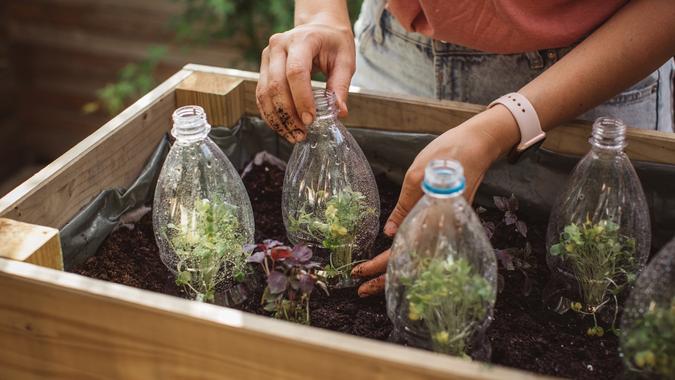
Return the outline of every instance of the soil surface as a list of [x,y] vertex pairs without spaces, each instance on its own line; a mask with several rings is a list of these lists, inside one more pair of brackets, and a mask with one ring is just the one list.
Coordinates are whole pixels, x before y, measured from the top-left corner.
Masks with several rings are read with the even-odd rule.
[[[523,369],[539,373],[581,379],[610,379],[620,376],[623,368],[618,352],[618,339],[609,331],[601,338],[586,336],[585,331],[593,322],[570,313],[559,315],[545,308],[542,302],[542,292],[550,276],[544,260],[546,221],[526,220],[527,210],[520,210],[519,216],[527,222],[527,240],[517,233],[512,225],[501,224],[502,214],[494,208],[481,213],[481,218],[494,223],[497,227],[491,240],[495,249],[522,248],[528,240],[532,247],[531,253],[513,252],[508,256],[514,265],[507,269],[505,260],[500,260],[500,290],[495,309],[494,320],[487,332],[492,345],[492,363]],[[141,219],[133,229],[121,228],[111,234],[96,254],[73,272],[87,276],[181,297],[187,296],[174,282],[173,275],[161,262],[154,238],[150,214]],[[316,291],[311,297],[311,321],[313,326],[386,341],[392,328],[386,314],[386,304],[383,296],[361,299],[356,294],[356,289],[332,290],[330,298]],[[256,241],[267,239],[287,241],[281,215],[281,191],[284,173],[276,167],[264,164],[256,167],[244,177],[244,183],[249,193],[256,220]],[[399,187],[382,176],[377,178],[382,206],[381,217],[385,220],[397,202]],[[248,300],[237,307],[257,314],[267,314],[258,303],[262,289],[253,289]],[[381,234],[374,245],[373,252],[378,253],[390,246],[391,240]]]

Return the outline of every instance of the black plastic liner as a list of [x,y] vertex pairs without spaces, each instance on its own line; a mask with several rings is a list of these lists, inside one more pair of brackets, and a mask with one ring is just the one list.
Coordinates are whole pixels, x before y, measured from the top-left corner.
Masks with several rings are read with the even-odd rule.
[[[65,270],[71,270],[96,253],[100,245],[120,222],[123,215],[151,202],[157,177],[169,148],[169,139],[164,137],[136,181],[127,189],[112,189],[104,191],[74,217],[61,231]],[[563,186],[579,158],[557,154],[541,149],[531,149],[514,165],[501,160],[489,170],[476,196],[475,203],[484,206],[492,206],[492,196],[514,194],[525,209],[541,218],[546,218],[558,192]],[[436,135],[363,129],[350,129],[353,135],[363,150],[376,174],[384,173],[396,183],[402,183],[406,171],[420,150],[434,139]],[[213,128],[210,136],[223,150],[238,170],[243,170],[245,165],[259,152],[265,151],[284,160],[288,160],[293,146],[277,136],[260,118],[243,118],[234,128]],[[653,249],[660,249],[675,233],[675,166],[642,162],[633,162],[644,187],[652,217]]]

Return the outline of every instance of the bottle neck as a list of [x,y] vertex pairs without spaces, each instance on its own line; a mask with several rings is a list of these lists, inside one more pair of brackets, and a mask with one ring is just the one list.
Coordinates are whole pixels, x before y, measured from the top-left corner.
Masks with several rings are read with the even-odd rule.
[[463,175],[463,168],[459,162],[454,160],[433,160],[426,166],[424,179],[422,186],[423,191],[429,196],[436,199],[453,198],[459,197],[463,194],[465,187],[465,178]]
[[322,121],[336,119],[338,114],[338,108],[336,102],[336,98],[335,94],[332,90],[324,89],[317,89],[313,91],[316,110],[316,114],[315,123],[316,125],[316,121]]
[[173,114],[173,127],[170,133],[176,138],[176,142],[188,144],[203,140],[207,137],[211,127],[208,123],[205,112],[202,107],[190,105],[178,108]]
[[603,117],[601,117],[594,122],[591,136],[589,140],[593,151],[604,155],[609,154],[620,154],[626,146],[626,125],[620,120]]

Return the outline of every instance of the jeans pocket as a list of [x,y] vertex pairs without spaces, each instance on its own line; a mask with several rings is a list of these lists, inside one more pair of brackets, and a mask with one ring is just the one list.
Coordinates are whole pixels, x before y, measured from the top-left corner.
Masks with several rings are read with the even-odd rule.
[[634,86],[623,92],[615,96],[606,102],[606,104],[615,105],[629,105],[637,103],[649,101],[653,97],[655,102],[658,90],[658,82],[655,81],[639,87]]
[[630,127],[649,130],[656,130],[658,119],[658,92],[659,84],[657,79],[649,77],[593,109],[583,114],[581,118],[589,121],[593,121],[598,117],[607,116],[619,119],[626,123]]

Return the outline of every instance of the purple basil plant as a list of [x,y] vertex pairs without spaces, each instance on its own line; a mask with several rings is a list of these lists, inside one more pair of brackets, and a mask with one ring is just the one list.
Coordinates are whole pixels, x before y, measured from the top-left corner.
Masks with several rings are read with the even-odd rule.
[[321,266],[318,262],[312,261],[313,251],[305,245],[298,245],[292,248],[274,240],[266,240],[262,243],[246,247],[252,254],[247,258],[247,262],[260,264],[266,276],[267,285],[262,296],[261,302],[265,310],[272,313],[275,318],[306,324],[310,323],[309,300],[315,287],[321,288],[324,292],[328,293],[325,281],[318,273]]

